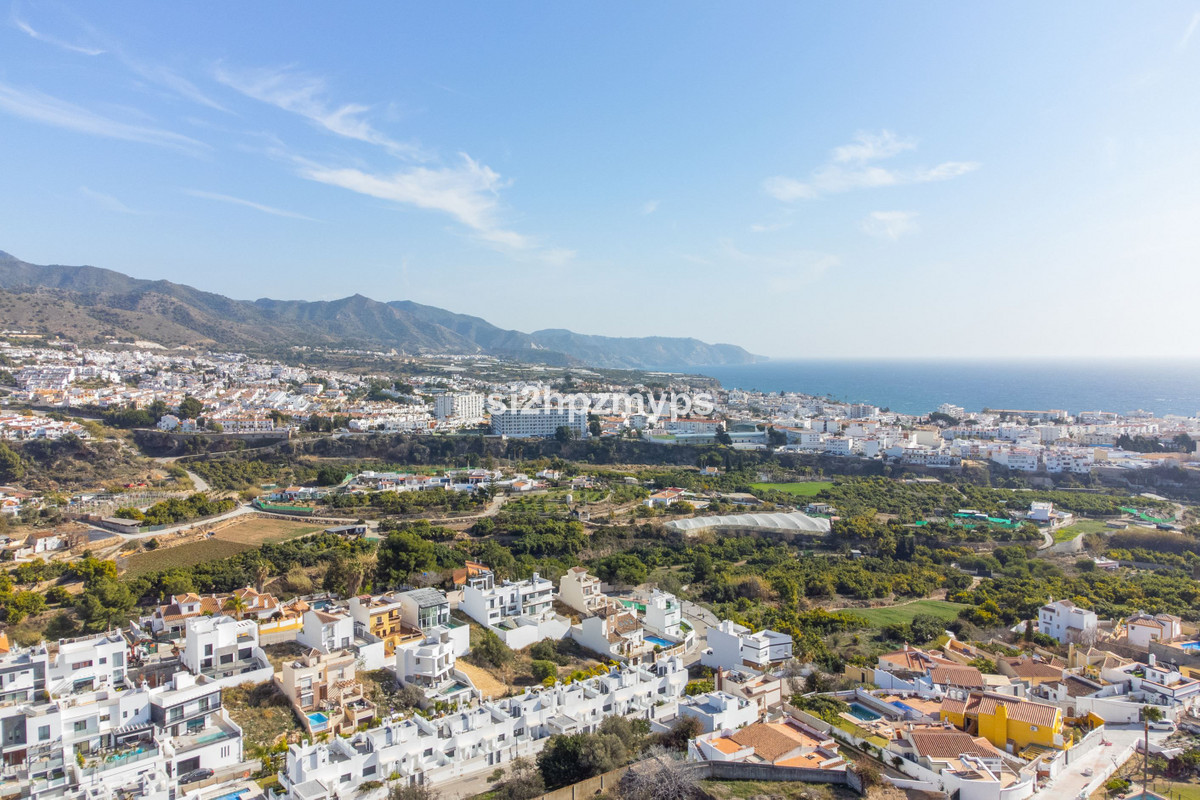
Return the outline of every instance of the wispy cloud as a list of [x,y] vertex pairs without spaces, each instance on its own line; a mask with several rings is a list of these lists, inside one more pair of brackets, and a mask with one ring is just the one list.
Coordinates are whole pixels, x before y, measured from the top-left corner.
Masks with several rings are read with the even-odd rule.
[[27,20],[20,18],[14,8],[12,21],[16,27],[33,38],[69,51],[90,56],[111,55],[133,73],[149,83],[155,84],[189,100],[219,111],[227,110],[192,82],[161,64],[148,62],[130,55],[122,46],[84,21],[72,17],[74,27],[83,29],[89,44],[75,44],[37,30]]
[[564,263],[574,256],[573,251],[543,247],[536,239],[504,227],[498,220],[499,202],[498,191],[508,184],[497,172],[461,152],[458,164],[442,167],[413,166],[389,173],[374,174],[355,168],[330,167],[296,159],[299,173],[302,177],[365,195],[405,205],[446,213],[471,230],[473,236],[483,242],[511,252],[526,252],[553,263]]
[[93,201],[103,209],[117,213],[131,215],[142,215],[144,212],[131,208],[115,197],[109,194],[93,190],[85,186],[80,186],[79,192]]
[[193,156],[209,149],[208,145],[186,136],[157,128],[129,124],[108,118],[63,100],[38,92],[21,90],[0,82],[0,110],[22,118],[57,127],[106,138],[144,143],[176,150]]
[[919,213],[910,211],[877,211],[872,213],[860,223],[861,230],[872,237],[886,239],[894,241],[907,234],[915,233],[918,229],[916,219]]
[[68,51],[90,56],[96,56],[104,54],[106,50],[96,47],[71,43],[43,33],[35,29],[27,22],[19,17],[14,7],[12,18],[13,25],[32,38]]
[[642,205],[641,212],[644,215],[650,215],[656,212],[660,204],[660,200],[649,200]]
[[393,139],[374,127],[366,117],[371,107],[356,103],[332,104],[325,97],[328,90],[326,81],[322,78],[297,72],[289,68],[234,70],[218,65],[214,74],[218,81],[251,98],[299,115],[336,135],[383,147],[393,154],[420,160],[425,158],[419,146]]
[[832,160],[840,163],[853,162],[863,162],[889,158],[907,150],[915,149],[917,143],[911,139],[901,139],[886,129],[877,134],[861,131],[855,134],[853,142],[835,148],[832,153]]
[[815,170],[806,181],[784,176],[772,176],[763,181],[763,190],[778,200],[789,202],[860,189],[925,183],[949,180],[979,169],[980,163],[965,161],[946,161],[932,167],[886,168],[869,162],[891,158],[917,146],[914,141],[899,138],[887,130],[877,134],[859,133],[851,143],[837,147],[832,152],[829,162]]
[[750,225],[750,231],[758,234],[774,232],[788,228],[793,224],[789,221],[769,223],[755,223]]
[[1177,50],[1181,52],[1186,50],[1192,37],[1200,26],[1200,12],[1195,12],[1192,17],[1177,45]]
[[315,222],[320,221],[303,214],[282,209],[240,198],[224,194],[206,191],[190,189],[183,189],[184,193],[193,197],[217,201],[249,208],[271,215],[288,218]]

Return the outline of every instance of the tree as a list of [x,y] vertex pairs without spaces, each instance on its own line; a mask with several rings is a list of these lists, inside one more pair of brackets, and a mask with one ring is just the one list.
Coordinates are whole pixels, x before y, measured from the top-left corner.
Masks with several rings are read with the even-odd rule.
[[132,615],[137,600],[127,586],[113,578],[104,577],[98,579],[81,594],[75,606],[76,613],[84,625],[85,630],[89,632],[99,632],[122,626]]
[[472,646],[470,654],[473,658],[483,664],[487,664],[496,667],[500,667],[510,662],[515,657],[513,652],[493,631],[485,630],[479,640]]
[[180,403],[178,408],[179,416],[183,419],[196,419],[201,416],[204,410],[203,404],[196,398],[190,395],[186,395]]
[[687,800],[691,798],[703,796],[699,791],[693,774],[684,767],[682,763],[662,752],[632,766],[622,778],[619,784],[619,793],[622,800]]
[[911,639],[914,643],[921,644],[931,641],[945,634],[945,624],[940,618],[927,614],[919,614],[914,616],[909,625]]
[[1163,720],[1163,713],[1161,709],[1156,706],[1144,705],[1141,710],[1141,717],[1144,722],[1157,722]]
[[439,800],[440,795],[429,786],[419,784],[413,785],[401,784],[397,783],[389,787],[387,796],[387,800]]
[[389,534],[379,548],[376,572],[379,583],[382,587],[394,588],[409,582],[414,574],[433,569],[437,566],[436,549],[434,543],[425,540],[413,533],[404,531],[397,531]]
[[536,761],[547,788],[557,788],[586,779],[626,764],[629,758],[629,750],[619,736],[614,733],[583,733],[552,736]]
[[324,465],[317,471],[316,481],[319,486],[328,486],[340,484],[347,474],[347,470],[343,467],[338,467],[330,465]]
[[18,481],[22,478],[25,472],[24,464],[19,456],[4,443],[0,443],[0,483],[6,483]]
[[323,582],[323,588],[328,591],[339,593],[344,597],[351,597],[357,594],[367,577],[367,571],[364,563],[360,557],[339,554],[328,566]]
[[495,800],[531,800],[545,794],[545,783],[535,764],[528,759],[518,758],[511,763],[509,779],[496,786],[492,794]]
[[531,666],[531,672],[535,680],[542,683],[548,679],[556,679],[558,674],[557,667],[554,662],[546,660],[533,660]]
[[598,417],[594,415],[589,415],[588,427],[590,435],[594,437],[600,437],[602,430],[601,423]]
[[247,607],[245,599],[241,595],[234,593],[224,602],[224,610],[232,611],[237,619],[241,620],[244,612]]
[[715,442],[720,445],[724,445],[728,446],[733,444],[732,439],[728,432],[722,429],[717,431],[715,435]]
[[679,716],[669,731],[659,735],[659,742],[666,750],[686,751],[688,742],[703,732],[702,725],[696,717],[690,716]]
[[571,441],[576,438],[576,433],[573,428],[566,426],[558,426],[555,431],[555,440],[563,443]]

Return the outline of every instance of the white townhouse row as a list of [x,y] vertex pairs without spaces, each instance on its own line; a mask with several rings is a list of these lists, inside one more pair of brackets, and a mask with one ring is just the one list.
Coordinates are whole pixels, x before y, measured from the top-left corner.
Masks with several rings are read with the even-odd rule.
[[680,658],[664,659],[652,668],[628,666],[613,667],[608,674],[569,684],[538,690],[527,690],[524,694],[433,719],[413,716],[325,743],[291,745],[279,777],[282,794],[289,800],[376,800],[384,795],[386,788],[363,792],[362,784],[395,776],[410,784],[440,784],[458,777],[493,771],[498,766],[537,753],[551,735],[593,731],[610,715],[654,719],[674,713],[674,707],[687,683],[687,672]]

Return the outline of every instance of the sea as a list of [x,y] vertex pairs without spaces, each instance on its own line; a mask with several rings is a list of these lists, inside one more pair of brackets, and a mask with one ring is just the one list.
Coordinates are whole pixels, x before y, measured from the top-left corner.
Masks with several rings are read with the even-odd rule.
[[704,374],[718,379],[723,387],[766,392],[794,392],[829,397],[838,401],[867,403],[905,414],[924,415],[946,402],[974,412],[985,408],[1038,410],[1061,409],[1073,414],[1096,410],[1123,413],[1146,411],[1159,415],[1200,416],[1200,359],[1192,360],[961,361],[883,360],[774,360],[755,364],[687,368],[687,372]]

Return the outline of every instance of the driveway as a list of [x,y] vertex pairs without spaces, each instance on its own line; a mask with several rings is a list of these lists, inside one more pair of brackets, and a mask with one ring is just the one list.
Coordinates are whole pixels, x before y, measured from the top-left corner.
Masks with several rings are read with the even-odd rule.
[[[1041,789],[1039,794],[1059,800],[1076,800],[1081,794],[1086,797],[1099,787],[1126,761],[1133,755],[1144,734],[1141,725],[1110,728],[1106,726],[1105,739],[1113,743],[1108,746],[1098,746],[1065,767],[1055,779]],[[1168,732],[1150,731],[1150,743],[1159,744],[1169,736]],[[1084,770],[1091,770],[1091,775],[1084,775]]]

